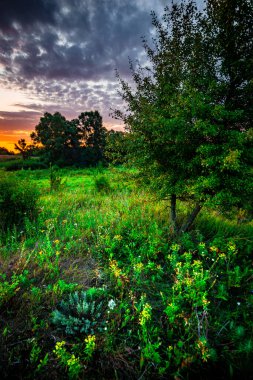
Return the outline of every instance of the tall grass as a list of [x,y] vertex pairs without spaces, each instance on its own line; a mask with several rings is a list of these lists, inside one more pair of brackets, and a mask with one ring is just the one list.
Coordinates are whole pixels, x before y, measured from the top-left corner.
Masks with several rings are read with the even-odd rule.
[[[2,270],[0,290],[2,310],[1,345],[2,349],[1,370],[3,377],[8,378],[19,368],[24,378],[31,374],[42,377],[54,372],[56,378],[147,378],[173,378],[177,376],[191,378],[208,377],[210,368],[217,371],[225,378],[228,374],[249,373],[252,354],[252,325],[250,315],[252,311],[252,270],[250,266],[251,259],[253,228],[252,223],[237,225],[235,221],[226,221],[222,218],[204,211],[197,220],[194,231],[181,237],[178,241],[172,241],[169,234],[169,211],[167,204],[137,185],[129,168],[107,168],[82,169],[59,169],[59,176],[66,179],[65,187],[50,191],[50,170],[22,171],[15,173],[17,179],[26,179],[36,184],[40,193],[38,205],[39,211],[37,222],[26,220],[23,230],[9,229],[0,245]],[[98,315],[99,305],[83,305],[79,296],[89,288],[100,289],[105,298],[99,300],[103,308],[98,317],[100,329],[88,335],[81,333],[79,314],[85,321],[85,306],[91,315]],[[52,318],[59,306],[67,304],[71,312],[71,318],[64,314],[64,327],[59,314],[56,327]],[[101,191],[97,181],[101,176],[103,185],[110,191]],[[75,309],[83,312],[73,314]],[[181,204],[182,213],[185,206]]]

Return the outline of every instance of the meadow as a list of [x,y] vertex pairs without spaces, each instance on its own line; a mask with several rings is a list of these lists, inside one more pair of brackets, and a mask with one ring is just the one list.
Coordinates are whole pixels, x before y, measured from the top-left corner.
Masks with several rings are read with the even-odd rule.
[[[237,378],[252,379],[253,339],[252,333],[253,291],[252,251],[253,247],[253,221],[226,217],[213,211],[203,209],[190,232],[174,238],[170,233],[169,208],[166,200],[160,200],[139,182],[137,170],[119,167],[77,169],[73,168],[34,170],[22,170],[7,174],[1,167],[0,177],[7,177],[27,188],[37,190],[36,212],[25,217],[22,224],[6,228],[2,224],[0,247],[1,272],[0,277],[0,347],[1,351],[0,370],[1,378],[46,379],[180,379]],[[182,202],[180,212],[184,214],[185,208]]]

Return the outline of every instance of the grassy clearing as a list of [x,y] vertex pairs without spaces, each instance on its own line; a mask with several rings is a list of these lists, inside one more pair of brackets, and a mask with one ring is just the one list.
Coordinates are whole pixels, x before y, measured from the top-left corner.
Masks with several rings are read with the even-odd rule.
[[15,174],[16,178],[32,182],[40,189],[39,212],[36,222],[26,219],[24,227],[10,230],[1,236],[1,280],[0,284],[1,330],[1,373],[4,378],[21,376],[25,378],[53,378],[91,379],[100,378],[108,379],[191,378],[207,378],[215,373],[221,378],[236,377],[239,373],[247,379],[250,373],[253,347],[252,332],[252,267],[253,223],[237,225],[235,221],[226,221],[221,217],[213,216],[204,211],[197,220],[194,231],[181,237],[179,241],[172,241],[169,237],[169,209],[164,201],[159,201],[135,183],[133,173],[123,168],[95,169],[60,169],[57,175],[64,180],[57,191],[50,191],[50,170],[20,171]]

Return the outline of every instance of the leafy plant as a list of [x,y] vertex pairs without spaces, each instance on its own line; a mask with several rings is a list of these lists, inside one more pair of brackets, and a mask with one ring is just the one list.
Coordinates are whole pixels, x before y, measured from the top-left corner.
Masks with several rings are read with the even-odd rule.
[[29,181],[20,180],[13,175],[3,175],[0,179],[0,231],[4,232],[8,229],[12,229],[14,226],[18,227],[22,227],[25,223],[26,218],[33,220],[37,218],[38,212],[38,202],[39,194],[36,186]]
[[105,320],[105,308],[104,293],[103,289],[91,288],[86,291],[76,292],[69,294],[68,299],[60,302],[59,308],[52,313],[52,322],[60,329],[64,331],[67,335],[90,334],[94,334],[96,331],[101,332],[104,330],[106,321]]
[[107,178],[103,175],[100,175],[95,178],[95,188],[98,192],[102,192],[106,193],[110,191],[111,187],[110,188],[110,184]]
[[52,191],[56,191],[63,187],[64,183],[65,185],[66,180],[63,180],[61,176],[59,175],[58,168],[55,166],[50,165],[50,190]]

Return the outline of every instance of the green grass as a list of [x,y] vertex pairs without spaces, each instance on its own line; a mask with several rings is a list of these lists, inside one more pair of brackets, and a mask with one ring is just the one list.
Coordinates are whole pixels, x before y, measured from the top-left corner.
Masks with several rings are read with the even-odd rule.
[[[184,378],[206,378],[215,372],[222,378],[243,373],[248,377],[252,355],[252,269],[253,223],[238,224],[204,210],[197,220],[193,231],[174,242],[169,235],[169,208],[165,201],[158,201],[155,196],[134,182],[134,170],[112,167],[108,169],[99,168],[81,169],[59,169],[58,175],[64,180],[58,191],[50,191],[50,170],[22,171],[15,173],[16,178],[29,180],[40,190],[39,213],[36,222],[26,221],[24,228],[10,230],[2,236],[0,246],[2,274],[0,283],[1,307],[0,344],[2,348],[0,370],[4,378],[9,378],[18,371],[25,378],[34,377],[45,378],[49,372],[53,378],[105,378],[109,379],[138,378],[173,378],[178,375]],[[100,289],[98,304],[89,306],[89,318],[84,315],[84,304],[80,305],[82,292],[91,288]],[[84,318],[88,327],[90,320],[98,319],[97,327],[92,334],[80,333],[78,318]],[[61,329],[60,314],[55,325],[52,317],[61,304],[67,305]],[[96,180],[103,176],[109,186],[106,192],[96,187]],[[66,325],[72,333],[68,335]]]

